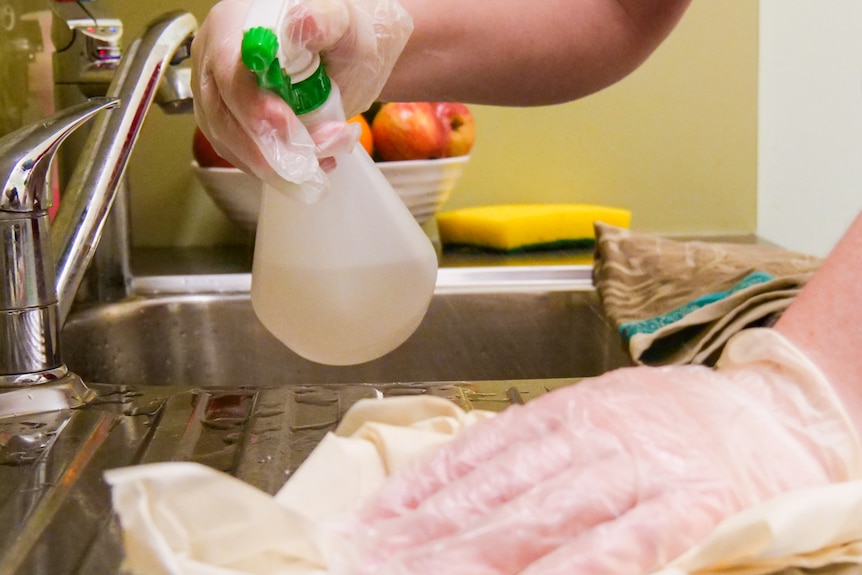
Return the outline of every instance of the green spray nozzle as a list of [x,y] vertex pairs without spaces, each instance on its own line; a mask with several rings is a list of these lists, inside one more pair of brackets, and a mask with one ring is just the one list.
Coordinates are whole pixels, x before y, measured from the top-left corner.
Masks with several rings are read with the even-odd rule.
[[308,77],[293,84],[290,77],[283,69],[278,59],[279,41],[274,31],[265,27],[252,27],[244,33],[241,49],[242,60],[246,67],[254,73],[259,86],[276,94],[284,100],[298,116],[315,110],[327,100],[331,91],[331,81],[322,64]]

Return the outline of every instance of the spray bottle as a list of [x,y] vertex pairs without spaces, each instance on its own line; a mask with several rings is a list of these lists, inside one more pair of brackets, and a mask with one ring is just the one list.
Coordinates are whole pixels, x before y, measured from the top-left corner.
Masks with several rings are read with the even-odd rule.
[[[301,199],[302,193],[290,194],[264,185],[255,243],[251,295],[254,311],[265,327],[294,352],[312,361],[332,365],[349,365],[373,360],[395,349],[407,339],[421,323],[433,294],[437,272],[437,255],[429,239],[363,147],[357,144],[350,153],[336,156],[336,167],[328,173],[329,189],[319,200],[310,203]],[[243,44],[243,61],[255,74],[259,85],[280,95],[310,130],[319,122],[346,120],[337,86],[331,82],[318,55],[303,51],[286,54],[274,30],[282,30],[281,19],[290,4],[282,0],[254,0],[247,19]]]

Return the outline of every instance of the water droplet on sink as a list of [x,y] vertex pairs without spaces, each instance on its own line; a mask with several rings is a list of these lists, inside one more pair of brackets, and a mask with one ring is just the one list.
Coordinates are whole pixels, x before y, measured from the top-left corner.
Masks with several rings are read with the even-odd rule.
[[259,419],[268,418],[278,417],[283,415],[285,411],[277,409],[271,410],[260,410],[255,413],[255,417]]
[[218,470],[227,472],[231,470],[236,454],[236,447],[233,445],[228,445],[221,449],[205,453],[197,454],[191,457],[192,461],[203,464]]
[[336,426],[338,422],[335,418],[331,420],[318,422],[301,425],[291,426],[290,430],[295,432],[302,431],[320,430]]
[[222,417],[224,418],[205,419],[200,421],[203,426],[213,430],[227,430],[240,427],[247,421],[247,418],[240,418]]
[[47,425],[45,422],[21,422],[19,425],[26,428],[33,429],[37,429],[43,427]]
[[242,440],[242,434],[238,432],[234,432],[226,435],[222,438],[223,442],[228,445],[234,445],[238,443]]

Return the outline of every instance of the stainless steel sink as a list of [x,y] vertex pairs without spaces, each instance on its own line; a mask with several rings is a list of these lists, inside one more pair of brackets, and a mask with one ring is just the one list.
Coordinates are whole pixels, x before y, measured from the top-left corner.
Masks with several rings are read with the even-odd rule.
[[531,268],[441,269],[435,296],[422,326],[401,348],[378,360],[353,367],[328,367],[307,362],[286,349],[259,324],[250,307],[247,275],[137,277],[134,299],[73,310],[61,335],[62,354],[70,369],[84,378],[96,398],[84,407],[0,419],[0,526],[0,574],[117,575],[123,572],[122,534],[113,514],[109,489],[102,479],[105,469],[166,461],[194,461],[225,472],[270,494],[275,492],[357,400],[392,396],[424,394],[448,398],[464,409],[498,410],[628,363],[616,333],[605,320],[591,282],[588,266],[536,267]]
[[[235,387],[257,388],[299,384],[424,382],[563,378],[592,376],[628,363],[617,335],[605,319],[594,292],[578,273],[562,281],[559,269],[538,268],[526,270],[498,269],[494,278],[469,276],[469,270],[459,270],[443,276],[425,319],[413,336],[395,351],[375,361],[348,367],[325,366],[307,361],[290,351],[266,331],[255,317],[247,292],[214,293],[213,287],[198,278],[204,293],[148,294],[129,301],[74,311],[62,332],[62,354],[70,369],[88,381],[127,385],[161,385],[222,388]],[[174,286],[189,285],[188,277]]]

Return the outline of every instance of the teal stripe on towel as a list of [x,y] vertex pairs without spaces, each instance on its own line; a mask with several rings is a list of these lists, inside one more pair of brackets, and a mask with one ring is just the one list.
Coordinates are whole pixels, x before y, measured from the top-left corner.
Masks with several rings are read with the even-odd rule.
[[627,343],[635,334],[651,334],[663,327],[679,321],[687,315],[703,307],[726,298],[735,293],[746,288],[772,280],[773,276],[764,272],[754,272],[727,290],[708,294],[699,297],[692,301],[665,314],[639,321],[623,323],[619,328],[619,332]]

